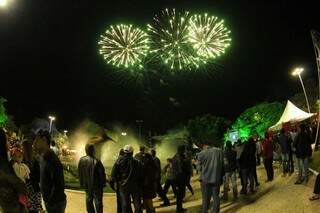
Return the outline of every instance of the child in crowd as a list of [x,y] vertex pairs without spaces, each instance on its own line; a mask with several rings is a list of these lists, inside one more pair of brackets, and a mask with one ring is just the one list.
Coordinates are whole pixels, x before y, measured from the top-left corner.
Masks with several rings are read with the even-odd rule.
[[177,195],[177,191],[174,181],[174,175],[172,165],[172,159],[170,158],[167,159],[167,164],[164,168],[165,173],[166,175],[166,179],[163,190],[166,195],[170,187],[171,186],[175,196]]
[[13,162],[12,166],[16,175],[25,183],[27,182],[25,181],[31,177],[29,177],[30,171],[30,170],[28,166],[22,162],[23,160],[23,150],[19,148],[14,148],[12,151],[12,158]]

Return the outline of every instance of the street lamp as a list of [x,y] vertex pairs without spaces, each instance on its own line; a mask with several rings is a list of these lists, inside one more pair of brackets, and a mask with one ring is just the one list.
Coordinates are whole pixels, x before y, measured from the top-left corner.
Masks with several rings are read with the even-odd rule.
[[304,70],[304,68],[298,67],[294,69],[292,73],[293,76],[298,76],[300,80],[301,85],[304,93],[307,105],[308,111],[310,114],[311,110],[310,112],[310,107],[306,92],[303,81],[301,77],[301,74]]
[[127,133],[126,132],[122,132],[121,135],[123,136],[127,136]]
[[64,135],[66,136],[68,131],[66,130],[64,130]]
[[49,116],[50,123],[49,124],[49,133],[51,133],[52,129],[52,124],[55,119],[55,117],[53,116]]
[[7,6],[8,4],[8,0],[0,0],[0,7],[3,8]]
[[138,123],[139,129],[139,139],[141,142],[142,137],[142,133],[141,132],[143,120],[136,120],[137,125]]

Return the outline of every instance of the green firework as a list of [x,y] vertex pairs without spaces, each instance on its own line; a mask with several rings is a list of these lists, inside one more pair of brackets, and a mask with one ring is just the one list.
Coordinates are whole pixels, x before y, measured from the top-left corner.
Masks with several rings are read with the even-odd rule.
[[145,57],[148,53],[149,49],[149,42],[148,35],[144,32],[138,28],[131,27],[133,25],[129,25],[119,24],[121,25],[112,26],[101,36],[101,40],[97,43],[100,45],[100,54],[103,56],[107,63],[111,64],[117,67],[132,68],[143,68],[142,62]]
[[199,59],[195,53],[195,52],[190,44],[188,36],[188,25],[190,16],[188,12],[178,12],[174,9],[170,10],[166,9],[159,14],[154,16],[152,24],[148,24],[148,30],[150,37],[150,43],[151,53],[154,53],[155,57],[160,57],[162,61],[172,69],[184,69],[192,67],[199,67]]
[[205,59],[212,59],[217,57],[224,53],[226,48],[230,46],[231,40],[230,36],[230,32],[224,25],[224,20],[220,20],[214,16],[209,16],[206,14],[202,15],[195,15],[191,16],[189,20],[188,35],[189,41],[199,56]]

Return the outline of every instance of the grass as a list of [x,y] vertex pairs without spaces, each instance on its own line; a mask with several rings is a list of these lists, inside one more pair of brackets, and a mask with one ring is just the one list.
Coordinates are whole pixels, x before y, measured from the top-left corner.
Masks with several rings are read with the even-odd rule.
[[[80,184],[79,179],[77,173],[77,168],[76,166],[68,165],[64,164],[64,171],[65,187],[66,189],[70,189],[75,190],[84,191],[84,189],[80,187]],[[104,187],[104,192],[107,193],[112,193],[114,192],[110,187],[108,183],[106,187]],[[107,171],[111,169],[110,168],[106,168]]]
[[317,152],[313,152],[310,164],[310,168],[318,172],[320,171],[320,151],[315,151]]

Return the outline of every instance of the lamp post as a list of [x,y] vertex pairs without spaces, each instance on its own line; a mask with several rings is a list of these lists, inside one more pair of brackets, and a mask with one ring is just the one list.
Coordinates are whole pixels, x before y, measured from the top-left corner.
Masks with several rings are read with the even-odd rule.
[[3,8],[7,6],[8,4],[8,0],[0,0],[0,7]]
[[142,138],[142,132],[141,134],[142,128],[142,126],[143,120],[136,120],[137,125],[138,123],[139,129],[139,138],[140,142]]
[[49,132],[50,134],[52,130],[52,126],[54,119],[55,121],[55,117],[53,116],[49,116],[50,123],[49,124]]
[[303,81],[301,77],[301,73],[305,70],[303,68],[299,67],[297,68],[295,68],[292,73],[293,76],[298,76],[303,90],[305,97],[307,105],[308,111],[310,114],[311,110],[310,112],[310,107],[308,99],[304,85]]

